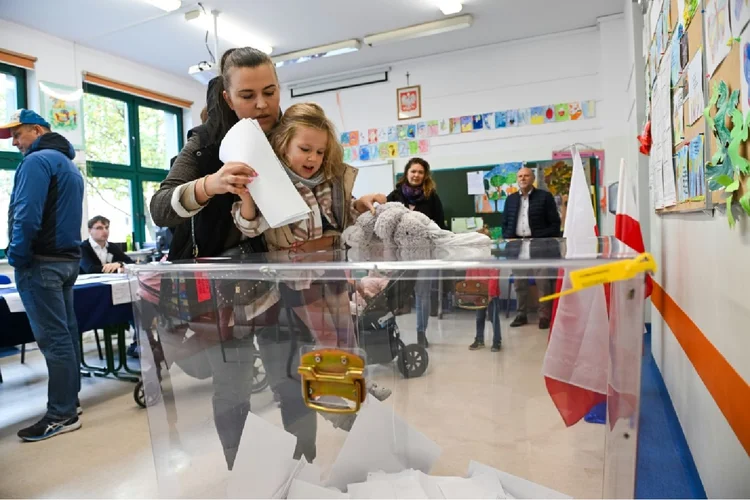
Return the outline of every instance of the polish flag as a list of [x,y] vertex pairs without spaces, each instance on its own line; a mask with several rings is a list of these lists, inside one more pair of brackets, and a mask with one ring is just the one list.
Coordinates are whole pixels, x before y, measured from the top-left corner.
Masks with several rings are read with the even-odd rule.
[[[626,171],[625,160],[621,159],[618,190],[618,196],[616,212],[615,233],[615,237],[637,253],[641,253],[645,252],[645,248],[641,228],[639,221],[639,213],[636,198],[636,192],[635,187]],[[651,295],[653,287],[651,276],[646,275],[645,296],[647,298]]]
[[[560,297],[553,309],[548,347],[543,364],[543,373],[549,394],[567,426],[577,423],[597,404],[606,401],[608,360],[609,325],[604,285],[582,289],[576,293]],[[565,223],[566,259],[595,255],[598,249],[596,221],[589,189],[580,155],[574,150],[574,162]],[[567,270],[558,281],[558,290],[567,290],[572,287]]]

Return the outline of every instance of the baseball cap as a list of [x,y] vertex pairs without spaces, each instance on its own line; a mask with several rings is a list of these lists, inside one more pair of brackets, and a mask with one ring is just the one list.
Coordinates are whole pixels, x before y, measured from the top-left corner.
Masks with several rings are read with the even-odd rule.
[[8,123],[4,124],[0,124],[0,139],[7,139],[11,137],[11,129],[21,125],[39,125],[47,128],[51,128],[50,124],[46,121],[37,113],[31,110],[23,109],[19,109],[11,115]]

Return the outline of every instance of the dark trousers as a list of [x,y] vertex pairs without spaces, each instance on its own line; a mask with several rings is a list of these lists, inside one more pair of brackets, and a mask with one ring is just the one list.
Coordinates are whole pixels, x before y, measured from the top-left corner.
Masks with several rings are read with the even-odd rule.
[[484,343],[484,335],[485,323],[488,317],[493,329],[493,346],[501,343],[500,307],[500,302],[499,297],[492,297],[487,307],[488,308],[478,309],[476,313],[476,336],[475,340],[478,342]]

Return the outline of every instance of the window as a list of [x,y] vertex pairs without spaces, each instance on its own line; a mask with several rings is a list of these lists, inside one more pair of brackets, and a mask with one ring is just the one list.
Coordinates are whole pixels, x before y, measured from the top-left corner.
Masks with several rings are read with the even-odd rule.
[[[12,144],[12,140],[6,140],[0,139],[0,215],[0,253],[0,257],[4,257],[4,250],[9,243],[8,239],[7,214],[9,209],[10,197],[16,167],[23,157]],[[12,66],[0,64],[0,121],[5,124],[13,112],[20,108],[26,107],[26,77],[25,70]]]
[[87,186],[88,216],[102,215],[110,219],[110,241],[123,243],[132,232],[135,243],[154,243],[156,230],[148,210],[151,196],[155,193],[170,167],[170,160],[181,150],[183,138],[182,109],[172,106],[90,84],[84,84],[84,124],[88,173]]

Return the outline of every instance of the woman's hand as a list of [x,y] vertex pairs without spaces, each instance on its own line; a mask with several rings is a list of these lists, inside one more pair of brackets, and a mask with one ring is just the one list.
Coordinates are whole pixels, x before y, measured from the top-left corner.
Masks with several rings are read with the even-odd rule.
[[227,162],[220,170],[206,178],[204,186],[206,195],[210,197],[221,194],[230,193],[236,194],[242,196],[243,192],[247,193],[246,186],[256,178],[258,174],[249,166],[243,163],[237,162]]
[[377,203],[381,204],[385,204],[387,201],[386,195],[379,193],[371,194],[365,195],[361,197],[355,201],[355,210],[361,214],[369,210],[371,212],[374,214],[375,209],[374,204]]

